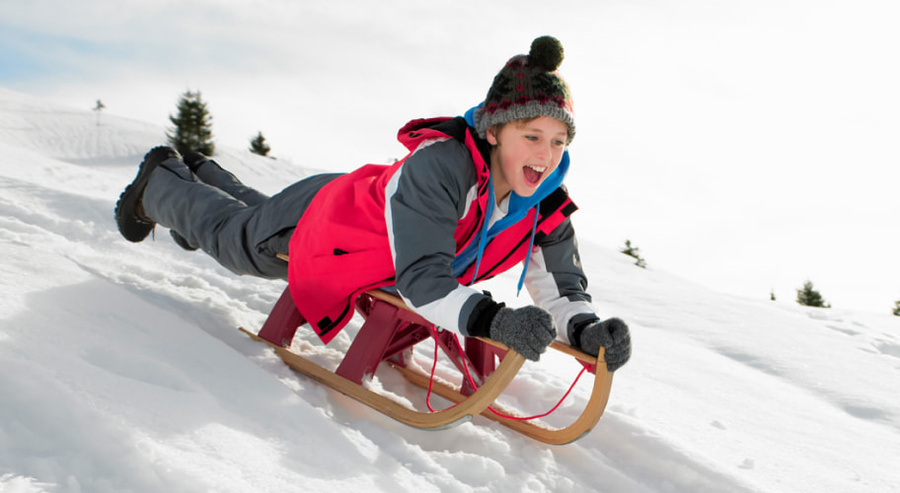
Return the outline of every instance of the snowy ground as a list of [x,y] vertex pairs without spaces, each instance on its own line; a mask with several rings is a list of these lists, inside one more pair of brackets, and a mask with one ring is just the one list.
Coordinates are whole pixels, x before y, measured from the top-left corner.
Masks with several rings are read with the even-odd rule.
[[[598,307],[631,323],[635,351],[632,361],[616,375],[608,410],[592,433],[575,444],[557,447],[540,444],[481,418],[449,430],[426,433],[398,423],[289,371],[268,349],[238,332],[237,326],[258,328],[285,284],[233,276],[201,253],[182,252],[161,229],[154,240],[130,245],[117,234],[111,214],[119,192],[132,179],[143,152],[165,140],[162,127],[104,115],[98,127],[94,113],[57,106],[0,88],[0,470],[1,492],[495,491],[714,492],[733,491],[900,492],[900,318],[871,313],[804,308],[791,303],[750,300],[719,294],[659,271],[635,268],[627,257],[583,242],[582,251]],[[539,364],[527,364],[507,397],[534,412],[549,408],[576,372],[568,360],[547,357]],[[312,171],[224,147],[218,159],[247,182],[271,193]],[[336,363],[352,329],[325,348],[305,330],[298,332],[295,348],[323,362]],[[563,421],[579,412],[589,390],[583,381],[556,419]],[[510,288],[497,285],[491,290],[515,304]],[[582,211],[576,225],[591,222],[591,211]],[[388,373],[373,384],[398,384]]]

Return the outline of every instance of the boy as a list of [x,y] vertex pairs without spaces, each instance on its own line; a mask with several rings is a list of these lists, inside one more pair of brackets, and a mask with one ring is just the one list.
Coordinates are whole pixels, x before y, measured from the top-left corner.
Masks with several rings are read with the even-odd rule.
[[[123,191],[115,210],[120,233],[131,242],[143,241],[157,223],[170,228],[175,239],[186,249],[201,248],[234,273],[287,279],[294,303],[325,344],[352,318],[354,301],[360,293],[376,287],[395,291],[413,310],[436,325],[464,335],[491,337],[534,361],[557,336],[557,327],[566,328],[563,340],[593,356],[604,346],[608,370],[615,371],[629,359],[631,348],[628,327],[618,318],[601,322],[590,302],[569,216],[576,208],[561,185],[569,165],[567,148],[575,133],[572,99],[565,81],[555,72],[563,58],[562,46],[554,37],[535,38],[528,55],[513,56],[496,76],[484,102],[463,117],[416,120],[407,124],[398,135],[411,154],[393,165],[366,165],[349,174],[322,174],[302,180],[270,198],[251,189],[213,161],[195,152],[181,157],[169,147],[156,147],[145,156],[134,182]],[[512,310],[469,285],[494,276],[520,263],[524,265],[518,288],[525,284],[536,305]],[[289,263],[276,256],[290,253]]]

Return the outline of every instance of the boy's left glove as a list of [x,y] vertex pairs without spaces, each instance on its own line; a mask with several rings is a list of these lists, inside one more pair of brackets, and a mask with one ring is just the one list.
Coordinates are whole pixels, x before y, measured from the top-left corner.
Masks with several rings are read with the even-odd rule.
[[630,360],[631,350],[630,332],[627,325],[621,320],[617,318],[612,318],[601,322],[595,317],[583,318],[579,321],[577,316],[569,323],[568,334],[571,343],[589,355],[596,356],[599,352],[600,347],[605,348],[605,358],[608,372],[614,372]]

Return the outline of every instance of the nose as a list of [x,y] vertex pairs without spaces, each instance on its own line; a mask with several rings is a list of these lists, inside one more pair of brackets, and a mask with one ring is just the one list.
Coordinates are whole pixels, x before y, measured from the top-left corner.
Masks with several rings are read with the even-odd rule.
[[538,146],[537,152],[537,156],[541,161],[548,164],[552,155],[552,144],[548,142],[542,145]]

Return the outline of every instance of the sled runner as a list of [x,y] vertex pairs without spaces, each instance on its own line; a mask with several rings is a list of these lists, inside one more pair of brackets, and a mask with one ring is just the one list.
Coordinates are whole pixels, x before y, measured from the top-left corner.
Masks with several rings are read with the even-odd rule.
[[[333,372],[290,350],[295,331],[306,322],[293,303],[289,290],[285,289],[258,335],[241,329],[256,340],[268,343],[290,367],[394,419],[419,428],[441,429],[453,426],[480,414],[534,439],[551,444],[564,444],[576,440],[590,431],[600,418],[607,404],[613,376],[607,372],[602,350],[599,357],[592,357],[558,341],[549,347],[575,358],[594,376],[593,392],[580,417],[568,426],[556,429],[513,415],[492,405],[512,380],[525,361],[523,356],[497,342],[480,338],[466,338],[462,345],[453,333],[441,330],[407,308],[401,299],[377,289],[364,293],[356,300],[356,308],[365,321],[337,369]],[[365,387],[363,380],[373,376],[382,362],[399,371],[405,379],[456,404],[446,409],[434,411],[418,411]],[[462,386],[456,387],[426,374],[412,360],[413,346],[430,338],[435,341],[435,359],[439,347],[462,374]]]

